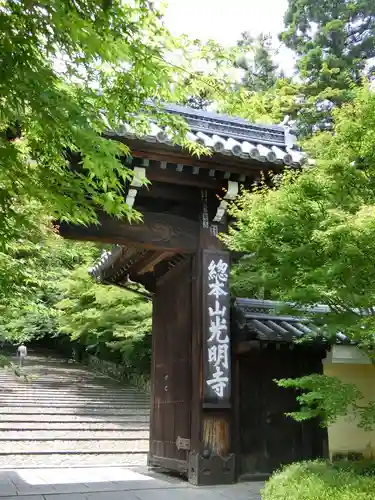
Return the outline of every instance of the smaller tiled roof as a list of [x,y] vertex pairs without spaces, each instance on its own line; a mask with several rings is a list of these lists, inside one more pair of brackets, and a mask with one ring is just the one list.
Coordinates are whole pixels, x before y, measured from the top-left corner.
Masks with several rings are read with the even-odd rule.
[[106,269],[111,267],[120,257],[122,253],[122,248],[118,245],[114,245],[111,250],[104,250],[101,255],[100,259],[97,260],[93,266],[88,269],[88,273],[93,277],[99,281],[102,278],[101,273]]
[[[205,111],[174,105],[166,105],[165,110],[169,113],[180,116],[188,123],[190,130],[187,135],[187,139],[209,148],[215,153],[263,162],[295,167],[301,167],[306,160],[306,155],[296,149],[294,133],[289,127],[281,125],[264,125],[254,124],[242,119]],[[130,139],[138,139],[152,143],[161,143],[170,146],[174,145],[170,134],[155,123],[151,123],[149,131],[146,135],[138,136],[129,124],[124,125],[120,135]]]
[[[253,299],[249,299],[237,298],[234,303],[234,308],[240,315],[239,323],[241,324],[240,329],[244,328],[249,332],[258,340],[265,341],[293,342],[304,337],[308,337],[312,340],[317,339],[325,339],[318,327],[306,318],[289,315],[278,315],[277,312],[283,304],[275,301],[265,301]],[[315,313],[327,313],[330,309],[325,306],[317,306],[309,311]],[[336,337],[336,343],[350,342],[344,334],[337,332]]]

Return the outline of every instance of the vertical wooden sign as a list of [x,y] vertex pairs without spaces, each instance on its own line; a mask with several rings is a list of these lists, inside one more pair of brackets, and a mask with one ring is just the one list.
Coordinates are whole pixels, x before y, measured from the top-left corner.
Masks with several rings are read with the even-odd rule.
[[204,340],[203,344],[204,376],[204,395],[203,406],[209,407],[226,408],[230,406],[231,390],[231,373],[230,316],[229,265],[229,252],[212,250],[203,250],[203,295],[202,293]]

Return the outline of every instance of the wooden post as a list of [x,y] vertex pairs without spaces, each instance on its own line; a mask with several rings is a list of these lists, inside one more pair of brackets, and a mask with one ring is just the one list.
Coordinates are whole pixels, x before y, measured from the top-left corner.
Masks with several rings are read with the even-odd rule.
[[230,312],[229,272],[230,268],[229,252],[224,250],[220,241],[217,237],[217,227],[214,231],[209,225],[207,216],[203,206],[203,212],[200,245],[195,258],[193,294],[192,361],[192,402],[191,425],[191,446],[189,460],[188,476],[191,483],[199,485],[228,484],[235,482],[235,466],[234,455],[231,451],[231,438],[230,434],[232,414],[231,401],[231,341],[229,316]]

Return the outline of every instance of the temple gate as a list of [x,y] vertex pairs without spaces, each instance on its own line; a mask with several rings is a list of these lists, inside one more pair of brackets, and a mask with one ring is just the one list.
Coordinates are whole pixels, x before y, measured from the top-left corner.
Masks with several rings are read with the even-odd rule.
[[[241,328],[231,329],[229,275],[231,257],[216,235],[227,230],[228,221],[226,210],[228,202],[236,197],[241,187],[249,189],[261,175],[279,171],[287,166],[299,168],[303,160],[302,154],[295,149],[289,129],[281,126],[258,126],[243,120],[170,105],[166,111],[183,116],[190,126],[192,139],[212,149],[212,156],[197,158],[172,145],[164,132],[156,127],[147,137],[138,138],[129,133],[110,135],[113,140],[123,141],[131,148],[132,162],[126,166],[134,169],[134,178],[124,189],[126,201],[143,214],[143,224],[131,224],[99,214],[100,225],[85,227],[61,224],[59,233],[66,238],[106,242],[117,245],[93,268],[92,274],[104,284],[113,284],[139,291],[139,285],[153,301],[152,397],[149,464],[184,473],[193,484],[210,484],[231,483],[244,474],[269,473],[282,459],[282,449],[274,460],[256,458],[256,453],[264,454],[260,432],[267,432],[259,422],[260,415],[252,391],[258,390],[256,381],[258,361],[254,350],[249,362],[253,369],[240,364],[232,334]],[[258,441],[249,438],[250,451],[242,448],[241,440],[244,428],[258,433]],[[322,452],[302,453],[296,444],[293,457],[319,456]],[[306,426],[303,442],[305,452],[312,435]],[[314,369],[320,371],[321,353],[314,357]],[[148,186],[141,185],[139,179],[145,177],[152,183]],[[298,426],[288,430],[288,436],[294,438]],[[247,400],[254,400],[253,409],[246,410]],[[282,440],[275,438],[272,447],[278,442],[283,446]],[[246,396],[246,377],[250,393]],[[287,406],[280,404],[277,411]],[[271,374],[277,376],[277,367]],[[246,462],[245,455],[253,457]]]

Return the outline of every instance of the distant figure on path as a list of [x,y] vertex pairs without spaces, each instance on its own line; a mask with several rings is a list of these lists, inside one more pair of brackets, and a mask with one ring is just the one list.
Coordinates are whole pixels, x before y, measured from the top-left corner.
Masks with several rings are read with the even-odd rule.
[[18,349],[17,353],[20,358],[20,359],[19,363],[20,367],[24,365],[24,361],[27,355],[27,350],[26,346],[22,343],[18,348]]

